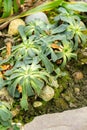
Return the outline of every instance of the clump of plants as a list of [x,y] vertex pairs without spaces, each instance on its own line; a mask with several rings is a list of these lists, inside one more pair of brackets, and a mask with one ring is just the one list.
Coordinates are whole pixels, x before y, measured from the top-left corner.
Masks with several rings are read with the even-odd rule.
[[59,23],[61,21],[63,25],[61,25],[61,29],[65,27],[65,30],[62,32],[66,35],[66,39],[70,41],[70,40],[74,41],[74,49],[76,50],[78,46],[78,44],[82,43],[85,44],[87,40],[87,30],[86,26],[83,22],[83,20],[82,22],[78,14],[75,13],[75,11],[65,8],[61,7],[57,10],[61,13],[59,15],[55,17],[55,21],[57,21]]
[[3,130],[8,130],[9,128],[13,128],[13,130],[19,130],[19,127],[16,125],[12,125],[12,114],[10,110],[8,105],[6,103],[2,102],[0,102],[0,129]]
[[[62,71],[63,69],[72,58],[77,59],[77,56],[76,51],[81,44],[85,44],[87,41],[87,28],[81,19],[76,11],[77,10],[78,12],[78,8],[73,9],[75,8],[70,9],[69,6],[65,6],[68,4],[64,4],[59,8],[58,9],[58,14],[59,15],[54,18],[54,23],[52,24],[49,23],[47,24],[39,19],[36,20],[28,23],[26,26],[20,26],[18,27],[20,39],[21,39],[21,43],[15,45],[11,47],[11,54],[8,56],[6,56],[6,50],[4,50],[4,57],[3,55],[3,51],[2,51],[0,59],[0,88],[6,87],[12,97],[20,99],[20,105],[24,110],[28,110],[29,106],[28,102],[29,97],[35,97],[35,99],[40,98],[38,99],[42,100],[40,95],[43,90],[47,85],[51,87],[53,89],[57,88],[58,81],[58,77],[65,76],[66,74]],[[56,82],[56,85],[53,83]]]

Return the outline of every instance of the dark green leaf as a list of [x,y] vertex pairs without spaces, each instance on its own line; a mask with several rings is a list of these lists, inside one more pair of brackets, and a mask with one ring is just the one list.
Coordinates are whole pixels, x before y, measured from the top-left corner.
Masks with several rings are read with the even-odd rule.
[[13,5],[14,3],[13,9],[14,7],[14,12],[16,12],[17,14],[19,7],[17,3],[17,0],[14,0],[14,1]]
[[26,0],[20,0],[20,3],[23,4],[24,4],[24,1]]
[[4,12],[2,16],[3,18],[7,17],[11,15],[12,7],[12,0],[4,0],[3,4],[4,6]]

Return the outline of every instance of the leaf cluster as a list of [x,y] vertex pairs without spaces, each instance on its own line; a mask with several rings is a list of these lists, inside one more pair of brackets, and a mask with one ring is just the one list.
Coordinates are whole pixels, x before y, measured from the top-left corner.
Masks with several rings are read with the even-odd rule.
[[[47,84],[51,85],[52,81],[53,80],[59,78],[57,77],[63,75],[63,73],[59,74],[61,72],[56,70],[58,70],[57,62],[61,60],[62,60],[60,64],[63,68],[69,60],[76,57],[76,54],[73,53],[73,42],[71,43],[67,41],[64,35],[62,35],[58,34],[65,30],[66,27],[61,30],[62,29],[60,29],[57,34],[55,25],[47,24],[39,20],[37,20],[28,24],[29,25],[23,26],[19,26],[19,28],[18,29],[23,42],[21,44],[14,46],[12,46],[12,50],[11,55],[6,59],[0,61],[1,65],[6,64],[10,64],[11,66],[11,61],[13,61],[13,65],[12,69],[8,70],[4,73],[5,79],[1,78],[1,89],[2,87],[2,86],[6,85],[9,92],[12,96],[18,98],[20,97],[20,93],[17,88],[20,86],[22,90],[22,98],[20,103],[22,108],[24,108],[26,111],[28,108],[28,101],[27,103],[28,96],[37,95],[38,97],[43,87]],[[54,72],[54,78],[51,78],[51,76]],[[59,25],[59,27],[57,29],[61,27]]]
[[59,15],[54,18],[55,21],[59,23],[62,22],[63,26],[61,26],[61,28],[66,27],[65,31],[63,33],[66,37],[66,38],[69,42],[70,40],[74,41],[74,49],[75,51],[78,47],[78,45],[83,43],[84,44],[86,43],[87,39],[87,29],[85,25],[82,21],[78,14],[76,14],[78,13],[70,9],[62,7],[61,7],[58,9]]
[[17,97],[20,97],[20,93],[18,92],[17,87],[17,86],[21,85],[20,86],[22,90],[22,96],[21,103],[22,109],[23,107],[26,111],[28,108],[28,104],[27,100],[28,96],[31,96],[35,94],[39,96],[41,90],[44,86],[46,81],[47,84],[49,77],[50,77],[48,73],[43,70],[42,69],[40,65],[37,65],[33,63],[30,65],[26,65],[22,62],[18,62],[20,63],[16,63],[16,65],[10,70],[6,71],[5,76],[7,78],[6,82],[8,86],[8,90],[11,95],[11,96],[19,98]]
[[5,106],[1,101],[0,104],[0,124],[2,124],[2,125],[7,127],[10,126],[11,126],[12,115],[10,111],[7,107],[8,106]]

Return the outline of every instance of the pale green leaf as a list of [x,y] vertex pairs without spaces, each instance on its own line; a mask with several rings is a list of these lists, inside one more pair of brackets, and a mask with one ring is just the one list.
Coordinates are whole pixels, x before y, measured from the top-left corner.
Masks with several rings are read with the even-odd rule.
[[80,2],[65,2],[61,5],[64,7],[67,9],[68,9],[81,12],[87,12],[87,3],[86,2],[82,2],[78,1]]

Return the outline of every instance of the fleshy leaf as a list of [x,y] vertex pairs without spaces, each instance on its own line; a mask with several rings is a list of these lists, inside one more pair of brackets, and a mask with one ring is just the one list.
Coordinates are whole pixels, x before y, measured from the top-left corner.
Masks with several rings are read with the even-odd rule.
[[82,12],[87,12],[87,3],[85,2],[65,2],[61,5],[64,7],[71,10]]

